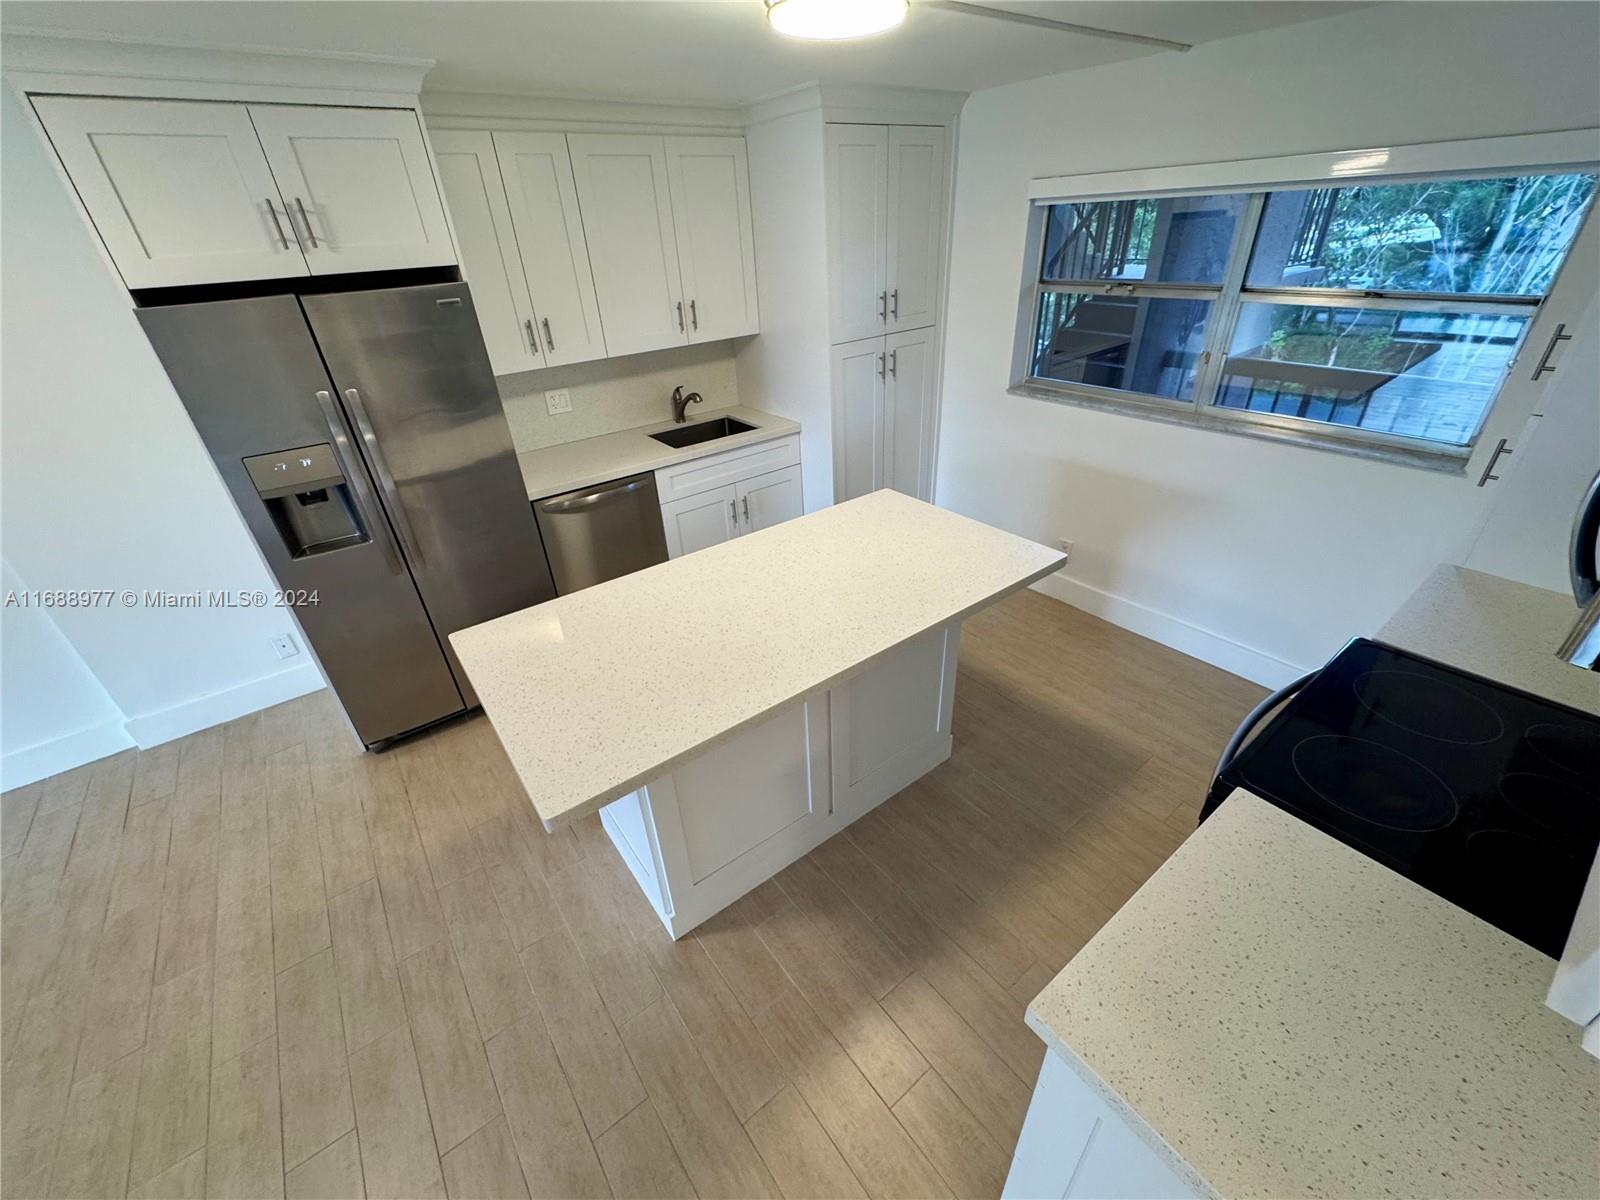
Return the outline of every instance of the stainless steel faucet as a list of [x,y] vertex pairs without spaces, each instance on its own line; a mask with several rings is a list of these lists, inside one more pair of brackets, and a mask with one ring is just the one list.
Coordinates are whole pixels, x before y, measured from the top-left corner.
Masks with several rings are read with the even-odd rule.
[[699,393],[695,392],[684,394],[682,386],[678,386],[674,390],[672,397],[672,403],[675,423],[686,423],[686,408],[690,404],[703,402]]

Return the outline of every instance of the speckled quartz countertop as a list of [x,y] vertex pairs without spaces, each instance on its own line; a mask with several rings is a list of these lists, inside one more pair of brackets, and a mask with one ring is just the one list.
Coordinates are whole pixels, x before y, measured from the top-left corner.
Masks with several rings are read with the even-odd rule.
[[1060,552],[886,489],[452,634],[452,644],[537,812],[549,829],[591,812],[786,705],[851,677],[893,648],[923,632],[961,618],[1057,569],[1065,559]]
[[1600,1064],[1580,1047],[1577,1028],[1543,1004],[1554,961],[1248,792],[1236,791],[1028,1006],[1027,1021],[1197,1192],[1230,1197],[1589,1197],[1600,1193]]
[[1378,640],[1585,711],[1600,713],[1600,674],[1585,671],[1559,660],[1554,652],[1578,618],[1579,609],[1571,596],[1449,564],[1438,567],[1413,595],[1375,635]]
[[677,450],[653,439],[648,435],[676,427],[672,420],[519,453],[518,462],[530,500],[535,500],[583,487],[798,433],[801,427],[789,419],[744,406],[735,406],[694,413],[691,422],[728,416],[756,426],[754,430]]

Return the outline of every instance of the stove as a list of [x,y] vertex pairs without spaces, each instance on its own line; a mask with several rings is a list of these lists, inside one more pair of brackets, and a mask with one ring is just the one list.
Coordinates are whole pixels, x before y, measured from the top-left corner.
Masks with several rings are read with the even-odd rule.
[[1236,786],[1245,788],[1543,952],[1559,959],[1600,840],[1600,719],[1364,638],[1344,647],[1217,775],[1202,814],[1202,822]]

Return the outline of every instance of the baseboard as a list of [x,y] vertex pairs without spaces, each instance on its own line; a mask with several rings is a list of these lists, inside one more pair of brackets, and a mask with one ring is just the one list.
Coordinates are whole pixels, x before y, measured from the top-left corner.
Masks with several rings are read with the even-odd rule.
[[309,658],[301,665],[171,707],[127,719],[126,730],[135,745],[146,749],[321,689],[325,684],[319,669]]
[[1032,584],[1034,589],[1105,620],[1229,672],[1270,688],[1280,687],[1309,670],[1170,615],[1057,573]]
[[130,747],[134,744],[121,719],[111,719],[53,740],[7,753],[0,760],[0,790],[10,790],[99,759]]

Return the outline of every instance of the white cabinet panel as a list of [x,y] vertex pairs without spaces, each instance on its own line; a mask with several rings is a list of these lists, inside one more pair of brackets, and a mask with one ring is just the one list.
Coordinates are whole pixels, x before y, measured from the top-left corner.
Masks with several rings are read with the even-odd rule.
[[534,314],[492,138],[488,132],[439,131],[432,138],[441,183],[460,245],[463,274],[468,281],[494,374],[501,375],[536,369],[547,365],[541,344],[534,335]]
[[839,343],[869,337],[885,330],[887,295],[887,205],[889,130],[883,126],[828,124],[825,133],[825,165],[831,323],[832,342]]
[[313,275],[453,264],[457,259],[417,117],[411,110],[343,108],[291,105],[249,105],[247,111],[303,243],[306,260]]
[[895,126],[888,129],[887,220],[887,286],[889,290],[888,328],[891,332],[930,326],[936,320],[944,241],[944,222],[945,130],[940,127]]
[[745,141],[737,137],[671,137],[664,139],[683,295],[689,307],[689,341],[702,342],[755,333],[759,330],[754,247]]
[[521,260],[534,311],[533,323],[543,343],[544,358],[552,366],[603,358],[607,352],[590,258],[566,137],[558,133],[495,132],[493,136]]
[[932,494],[936,379],[934,370],[937,336],[935,327],[888,335],[883,341],[887,355],[887,383],[884,402],[883,463],[883,485],[928,502]]
[[740,534],[751,533],[799,516],[803,514],[801,468],[797,465],[744,480],[736,485],[739,513]]
[[237,104],[51,96],[38,96],[32,101],[66,170],[128,288],[139,288],[306,275],[307,265],[291,231],[281,197],[245,107]]
[[661,510],[669,554],[673,558],[732,539],[740,533],[737,517],[737,495],[735,486],[729,485],[663,504]]
[[681,285],[663,139],[652,136],[572,134],[568,140],[607,349],[613,356],[688,344],[688,322]]
[[884,339],[880,337],[834,346],[832,354],[832,387],[834,403],[834,470],[835,502],[841,502],[884,488],[883,451],[886,356]]

